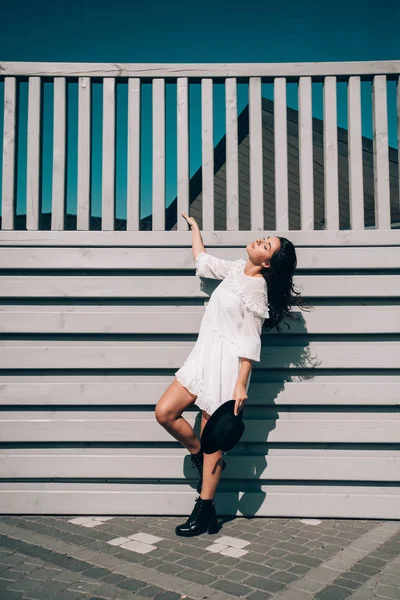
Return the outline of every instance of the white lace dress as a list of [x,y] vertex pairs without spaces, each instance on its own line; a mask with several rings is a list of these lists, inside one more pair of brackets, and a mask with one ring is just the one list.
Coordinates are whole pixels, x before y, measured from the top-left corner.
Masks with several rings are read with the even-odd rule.
[[[195,404],[210,415],[224,402],[231,400],[240,370],[241,356],[259,362],[261,350],[261,331],[264,320],[269,316],[267,286],[264,278],[247,276],[243,272],[246,262],[243,258],[233,261],[221,259],[202,251],[195,259],[196,276],[223,280],[213,292],[204,313],[196,343],[182,366],[175,374],[178,381],[193,394],[198,395]],[[251,373],[247,382],[246,391],[250,383]]]

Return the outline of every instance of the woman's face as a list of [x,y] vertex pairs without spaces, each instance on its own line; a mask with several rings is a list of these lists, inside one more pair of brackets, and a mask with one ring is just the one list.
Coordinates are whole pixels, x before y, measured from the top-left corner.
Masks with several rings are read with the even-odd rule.
[[255,265],[263,266],[265,268],[269,266],[271,258],[275,251],[280,249],[280,241],[278,237],[267,237],[265,238],[260,238],[251,243],[247,245],[246,249],[251,260]]

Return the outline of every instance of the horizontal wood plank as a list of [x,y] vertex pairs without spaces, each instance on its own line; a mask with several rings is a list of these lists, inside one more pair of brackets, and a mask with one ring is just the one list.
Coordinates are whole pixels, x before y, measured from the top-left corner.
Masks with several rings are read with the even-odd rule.
[[[102,339],[97,341],[57,340],[0,340],[0,363],[3,369],[140,369],[178,369],[187,358],[193,347],[195,342],[179,341],[110,341]],[[374,342],[374,352],[371,351],[370,344],[361,342],[310,341],[306,340],[291,344],[278,337],[273,345],[264,345],[261,354],[261,361],[253,363],[253,369],[382,369],[398,369],[400,362],[400,341]]]
[[[153,248],[150,254],[147,248],[115,248],[111,251],[106,248],[54,248],[50,253],[47,248],[39,247],[28,248],[20,247],[9,247],[1,249],[0,255],[0,269],[22,269],[26,271],[30,269],[110,269],[114,270],[123,269],[194,269],[193,253],[191,248]],[[400,245],[384,248],[379,247],[297,248],[297,261],[298,269],[358,269],[362,270],[377,269],[398,269],[400,264]],[[248,256],[242,248],[214,248],[208,251],[216,257],[231,260],[244,259]]]
[[[133,509],[135,515],[186,515],[191,512],[197,492],[186,484],[98,483],[60,483],[40,482],[34,483],[0,483],[0,512],[10,514],[47,514],[86,515],[89,504],[91,515],[120,515],[132,514]],[[217,512],[226,515],[283,517],[287,516],[325,518],[343,518],[400,519],[400,488],[395,485],[390,486],[348,485],[259,485],[257,491],[242,485],[243,497],[238,508],[238,495],[236,482],[234,487],[221,483],[215,502]],[[110,506],[110,498],[112,498],[112,510]]]
[[[193,470],[186,449],[164,448],[123,448],[117,447],[101,448],[67,448],[35,449],[28,452],[24,449],[0,449],[0,470],[4,478],[80,478],[84,479],[99,478],[113,478],[142,479],[154,478],[160,481],[164,479],[184,479],[198,482],[197,470]],[[249,449],[244,453],[242,445],[226,456],[227,466],[220,479],[255,481],[262,479],[278,480],[326,480],[326,472],[332,481],[398,481],[400,473],[400,450],[392,450],[311,449],[305,448],[290,449],[271,447],[264,449],[262,454],[258,454]]]
[[[172,306],[149,306],[145,305],[127,306],[88,306],[54,305],[34,306],[0,305],[0,333],[63,333],[67,334],[78,333],[97,333],[106,336],[110,334],[152,334],[156,335],[171,334],[198,334],[204,313],[204,306],[188,306],[176,304]],[[361,304],[353,306],[315,306],[311,312],[303,312],[297,308],[292,309],[297,321],[290,323],[290,329],[285,329],[280,333],[274,328],[267,335],[306,334],[371,334],[400,333],[400,306],[366,306]]]
[[[201,281],[195,276],[176,276],[170,275],[167,279],[163,276],[119,276],[57,276],[49,275],[32,276],[26,275],[0,276],[0,298],[37,298],[41,297],[56,298],[157,298],[162,297],[166,299],[175,296],[193,298],[205,298],[211,293],[214,284],[210,282],[207,289],[201,289]],[[394,298],[400,296],[400,279],[398,275],[378,275],[373,276],[365,275],[322,275],[315,276],[297,275],[294,279],[294,284],[306,297],[319,298],[364,298],[368,297],[379,298]]]
[[[0,246],[96,246],[147,247],[151,246],[180,247],[191,247],[191,231],[41,231],[34,232],[28,231],[0,231]],[[261,236],[276,235],[290,239],[296,247],[353,246],[392,246],[400,244],[400,229],[393,229],[389,231],[380,231],[373,229],[363,231],[353,231],[349,230],[329,231],[324,230],[307,232],[295,230],[233,231],[201,231],[204,245],[210,248],[242,246],[244,251],[245,245]]]
[[[154,375],[152,377],[136,375],[73,375],[42,375],[38,378],[31,375],[0,375],[0,394],[3,405],[20,406],[39,405],[135,405],[135,398],[140,398],[140,405],[154,406],[175,377]],[[269,381],[267,374],[262,383],[251,379],[247,406],[277,406],[281,405],[344,406],[348,405],[367,406],[398,406],[400,402],[400,379],[395,376],[346,376],[341,373],[330,377],[317,375],[310,381],[299,380],[287,381],[284,375],[279,381],[279,373],[272,373],[276,381]]]
[[369,76],[383,74],[394,76],[400,72],[400,60],[385,60],[379,61],[322,62],[275,63],[172,63],[100,63],[14,62],[8,61],[0,63],[0,71],[3,75],[26,76],[30,75],[45,76],[129,77],[153,78],[160,77],[168,79],[189,76],[195,78],[211,77],[215,78],[236,77],[242,78],[255,77],[261,77],[272,78],[277,76],[291,78],[296,78],[302,76],[339,76],[360,75]]
[[[1,443],[44,442],[97,442],[166,443],[171,441],[171,436],[157,421],[153,412],[131,411],[56,411],[52,410],[27,411],[7,411],[0,414],[1,429],[0,438]],[[246,428],[239,443],[366,443],[370,444],[397,443],[400,433],[400,414],[395,411],[384,414],[378,412],[347,412],[334,411],[326,413],[278,411],[272,406],[261,410],[247,407],[242,418]],[[185,411],[181,414],[194,428],[197,414],[192,411]]]

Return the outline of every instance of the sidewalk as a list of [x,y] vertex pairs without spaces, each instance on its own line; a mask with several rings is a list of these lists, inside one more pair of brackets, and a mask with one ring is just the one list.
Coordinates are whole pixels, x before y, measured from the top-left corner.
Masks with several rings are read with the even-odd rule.
[[185,521],[186,517],[148,517],[0,516],[0,599],[5,600],[96,600],[100,599],[137,600],[225,600],[244,597],[249,600],[339,600],[400,599],[400,521],[333,519],[248,518],[220,519],[224,527],[216,534],[184,538],[174,535],[175,526]]

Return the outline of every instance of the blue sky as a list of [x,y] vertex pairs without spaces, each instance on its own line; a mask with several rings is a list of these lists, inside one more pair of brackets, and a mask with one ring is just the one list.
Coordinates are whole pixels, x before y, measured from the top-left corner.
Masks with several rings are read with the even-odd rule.
[[[363,2],[351,0],[332,3],[287,0],[283,3],[270,3],[251,0],[241,3],[206,1],[200,5],[172,0],[139,2],[92,0],[51,2],[20,0],[3,6],[0,42],[0,61],[113,62],[289,62],[388,60],[400,59],[400,38],[397,31],[400,18],[400,3],[395,1]],[[151,211],[151,92],[147,85],[142,94],[142,186],[141,217]],[[126,90],[122,85],[117,96],[117,216],[125,217],[126,168],[125,164]],[[101,88],[95,85],[93,91],[93,156],[92,197],[94,214],[99,214],[101,187],[101,132],[99,127],[101,114]],[[175,90],[171,85],[167,91],[167,205],[174,199],[176,191],[175,130],[176,125]],[[44,111],[43,204],[45,212],[50,207],[51,175],[52,91],[49,83],[44,90]],[[76,85],[69,89],[70,111],[67,205],[69,211],[75,212],[76,198]],[[190,97],[190,169],[192,175],[200,165],[200,86],[192,86]],[[20,100],[20,137],[18,163],[21,167],[18,179],[18,212],[24,212],[25,196],[24,166],[27,89],[22,85]],[[215,102],[215,143],[224,135],[223,89],[217,88]],[[369,84],[362,85],[363,119],[363,134],[371,137],[372,120]],[[397,146],[395,111],[395,86],[393,81],[388,87],[390,145]],[[338,89],[339,125],[346,127],[346,88],[342,83]],[[317,83],[314,87],[313,115],[322,118],[322,86]],[[246,85],[238,89],[239,111],[248,103]],[[296,87],[292,84],[288,89],[288,105],[297,109]],[[272,86],[263,86],[264,95],[272,98]],[[0,104],[3,100],[3,87],[0,83]],[[0,116],[0,132],[2,136],[2,116]]]

